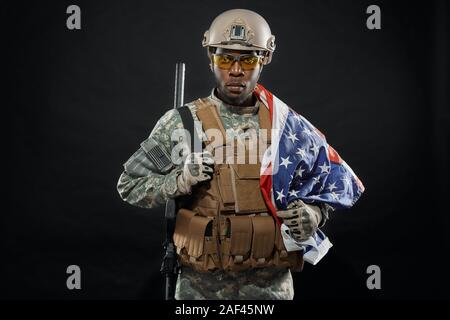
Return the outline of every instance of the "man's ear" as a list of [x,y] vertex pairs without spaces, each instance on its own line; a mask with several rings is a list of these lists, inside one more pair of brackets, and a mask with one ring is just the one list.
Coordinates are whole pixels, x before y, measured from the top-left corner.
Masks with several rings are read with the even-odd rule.
[[264,65],[262,64],[260,64],[260,70],[258,76],[258,80],[262,72],[263,68]]
[[211,61],[209,64],[211,72],[214,72],[214,69]]

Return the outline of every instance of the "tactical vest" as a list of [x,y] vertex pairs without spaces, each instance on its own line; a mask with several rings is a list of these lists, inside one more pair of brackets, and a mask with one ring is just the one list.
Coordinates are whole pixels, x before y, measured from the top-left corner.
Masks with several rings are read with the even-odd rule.
[[[175,232],[173,238],[181,263],[200,272],[205,272],[221,269],[227,271],[242,271],[252,268],[265,268],[270,267],[289,268],[294,271],[300,271],[303,266],[303,259],[299,251],[287,252],[280,233],[280,228],[273,217],[269,214],[260,190],[260,159],[258,155],[255,163],[249,163],[250,146],[245,143],[245,164],[240,164],[236,161],[237,143],[228,138],[215,105],[206,99],[199,99],[194,102],[197,107],[196,115],[202,123],[203,129],[207,133],[208,128],[219,129],[222,134],[223,139],[222,143],[207,135],[206,147],[214,156],[219,152],[226,157],[227,153],[222,149],[233,142],[234,146],[233,162],[225,161],[214,166],[213,178],[207,183],[194,187],[188,203],[183,204],[177,213]],[[267,129],[266,143],[270,146],[270,132],[271,126],[269,110],[261,105],[258,111],[260,129]],[[265,152],[260,150],[258,145],[258,152]]]

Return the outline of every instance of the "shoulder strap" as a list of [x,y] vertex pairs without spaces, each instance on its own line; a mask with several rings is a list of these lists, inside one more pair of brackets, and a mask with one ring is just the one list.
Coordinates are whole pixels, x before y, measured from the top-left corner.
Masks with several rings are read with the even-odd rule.
[[[218,112],[216,106],[210,102],[206,99],[199,99],[193,102],[197,105],[196,115],[202,123],[203,129],[205,132],[209,129],[218,129],[222,132],[223,145],[226,145],[226,132],[223,125]],[[207,137],[209,142],[210,137]]]
[[197,145],[201,145],[201,142],[199,141],[199,137],[195,128],[194,124],[194,120],[191,112],[188,106],[185,105],[176,109],[179,113],[181,117],[184,128],[189,132],[190,136],[191,137],[189,147],[190,145],[191,153],[193,149],[194,151],[194,146]]
[[272,143],[271,142],[271,130],[272,126],[270,117],[270,113],[266,106],[261,103],[260,104],[258,112],[259,122],[260,129],[264,129],[267,130],[267,136],[262,137],[265,138],[268,144]]

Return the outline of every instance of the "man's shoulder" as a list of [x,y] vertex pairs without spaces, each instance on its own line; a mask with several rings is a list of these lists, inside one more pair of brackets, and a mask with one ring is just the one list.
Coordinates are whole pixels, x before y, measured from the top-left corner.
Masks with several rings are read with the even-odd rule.
[[205,104],[214,104],[210,96],[206,96],[208,97],[199,98],[194,100],[184,105],[188,106],[191,111],[191,112],[195,113],[199,107]]
[[[191,112],[193,116],[194,120],[198,120],[196,113],[199,107],[200,107],[206,104],[215,104],[211,101],[213,100],[208,96],[209,97],[205,97],[196,99],[184,104],[184,106],[187,106]],[[178,112],[176,112],[180,118],[181,119]],[[174,111],[176,111],[175,108]]]
[[[173,130],[179,128],[183,128],[181,117],[177,109],[173,108],[164,113],[164,115],[158,120],[157,127],[162,127],[168,130]],[[183,105],[188,107],[192,114],[194,119],[197,120],[196,113],[199,105],[198,101],[201,100],[205,101],[210,102],[210,97],[206,97],[199,99],[195,99]]]

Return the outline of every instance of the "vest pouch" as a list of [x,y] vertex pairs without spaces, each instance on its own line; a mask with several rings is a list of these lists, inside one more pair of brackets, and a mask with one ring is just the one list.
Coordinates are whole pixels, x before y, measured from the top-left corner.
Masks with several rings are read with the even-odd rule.
[[238,214],[254,213],[267,211],[267,209],[260,190],[260,177],[259,173],[260,165],[256,164],[238,164],[234,165],[231,165],[231,173],[233,189],[233,193],[235,202],[235,212]]
[[251,217],[253,229],[252,249],[251,256],[251,262],[253,268],[259,268],[271,266],[273,262],[272,259],[273,259],[275,236],[275,222],[272,216],[255,216]]
[[211,217],[194,216],[190,220],[188,232],[189,234],[189,239],[187,247],[187,251],[188,261],[181,261],[197,271],[202,272],[206,272],[217,268],[215,261],[218,262],[218,258],[216,238],[213,235],[213,218]]
[[290,268],[294,272],[298,272],[302,271],[304,262],[303,260],[302,251],[294,251],[288,252],[285,247],[283,241],[280,227],[276,224],[275,245],[275,250],[273,260],[273,264],[275,267],[286,268]]
[[218,171],[218,181],[219,191],[221,195],[225,211],[226,210],[234,210],[234,204],[235,204],[233,192],[231,173],[231,168],[227,165],[222,165]]
[[231,216],[227,218],[229,225],[229,231],[222,243],[222,256],[223,268],[228,271],[243,271],[251,268],[251,263],[250,258],[251,250],[252,232],[253,228],[251,218],[248,216]]
[[176,247],[177,254],[179,255],[181,260],[188,260],[187,247],[189,240],[189,226],[191,218],[197,214],[195,212],[182,208],[177,212],[175,228],[173,236],[173,240]]
[[301,272],[303,268],[304,262],[303,258],[302,251],[291,251],[293,252],[288,252],[288,256],[287,260],[289,261],[289,267],[292,272]]

